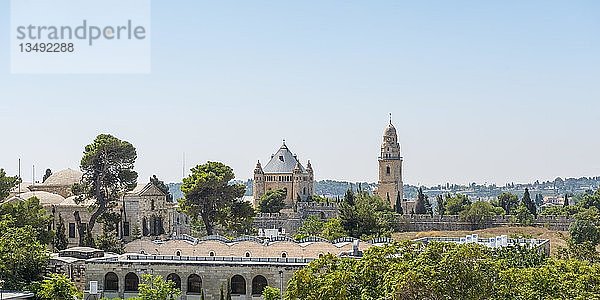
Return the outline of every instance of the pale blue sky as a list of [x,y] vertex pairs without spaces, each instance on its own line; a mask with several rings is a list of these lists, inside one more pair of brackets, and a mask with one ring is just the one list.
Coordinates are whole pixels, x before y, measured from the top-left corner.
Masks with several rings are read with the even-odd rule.
[[144,180],[154,173],[168,181],[180,181],[182,153],[186,153],[188,166],[214,159],[233,166],[238,178],[250,178],[257,159],[265,163],[284,138],[301,160],[311,159],[318,179],[376,180],[378,151],[389,111],[393,113],[404,156],[404,181],[411,184],[521,182],[544,178],[600,176],[600,2],[596,1],[241,1],[178,1],[152,1],[152,73],[148,75],[10,75],[8,46],[9,1],[0,1],[0,117],[4,127],[0,151],[0,166],[15,174],[19,157],[23,160],[24,179],[30,181],[32,163],[41,177],[43,169],[77,168],[83,147],[99,133],[108,132],[133,143],[138,149],[137,169]]

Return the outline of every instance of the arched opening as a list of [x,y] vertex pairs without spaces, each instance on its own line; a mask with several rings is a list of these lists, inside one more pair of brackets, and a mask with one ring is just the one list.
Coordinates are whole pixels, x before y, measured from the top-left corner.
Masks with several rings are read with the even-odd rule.
[[180,276],[174,273],[172,273],[168,275],[166,279],[169,281],[170,281],[174,282],[175,286],[177,289],[181,290],[181,280]]
[[179,250],[176,251],[176,256],[181,256],[181,251]]
[[303,187],[303,195],[306,195],[306,187]]
[[286,252],[282,252],[281,257],[283,258],[287,258],[287,253]]
[[246,282],[244,278],[240,275],[236,275],[231,278],[231,291],[232,295],[245,295],[246,293]]
[[125,292],[136,292],[138,291],[139,279],[137,275],[135,273],[131,272],[125,276]]
[[215,256],[215,252],[214,251],[210,251],[209,254],[210,257],[214,257]]
[[250,252],[246,252],[245,255],[245,257],[250,258],[248,257],[252,257],[251,256]]
[[118,287],[119,283],[118,277],[114,272],[110,272],[105,275],[104,282],[104,290],[107,291],[118,291]]
[[258,296],[262,295],[263,291],[268,284],[266,279],[263,275],[258,275],[253,278],[252,283],[252,295],[254,296]]
[[196,294],[200,294],[202,290],[202,280],[200,276],[196,274],[193,274],[188,277],[187,288],[188,295],[190,293]]

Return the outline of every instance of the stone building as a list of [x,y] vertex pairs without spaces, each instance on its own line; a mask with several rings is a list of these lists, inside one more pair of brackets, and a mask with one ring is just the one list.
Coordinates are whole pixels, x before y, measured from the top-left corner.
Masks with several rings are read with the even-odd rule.
[[[116,298],[114,297],[128,298],[137,296],[142,275],[147,274],[159,275],[174,282],[176,287],[182,290],[179,299],[201,299],[203,293],[206,299],[219,299],[221,289],[226,291],[229,286],[233,299],[262,299],[262,291],[267,286],[279,288],[284,292],[294,272],[304,267],[313,260],[325,254],[350,257],[360,257],[365,250],[373,246],[390,242],[388,240],[372,243],[363,243],[353,238],[343,238],[333,243],[314,237],[296,241],[288,238],[270,239],[261,239],[254,237],[244,237],[232,240],[219,236],[211,236],[198,239],[187,236],[180,236],[175,239],[163,242],[137,241],[127,244],[127,254],[117,255],[83,247],[63,250],[58,254],[53,254],[49,263],[49,270],[68,274],[74,282],[85,287],[86,292],[85,299]],[[89,287],[92,282],[97,283],[99,294],[89,295]]]
[[296,155],[293,154],[286,145],[285,141],[275,154],[271,155],[269,162],[263,168],[259,160],[254,171],[253,192],[254,204],[256,205],[261,196],[270,190],[283,189],[287,191],[285,202],[288,207],[292,207],[298,199],[304,201],[314,194],[314,172],[310,160],[307,163],[306,168],[301,164]]
[[[125,194],[118,205],[111,209],[121,216],[120,222],[116,224],[118,237],[128,242],[133,239],[134,232],[138,231],[141,236],[165,236],[190,233],[190,221],[186,215],[177,211],[178,204],[169,200],[167,192],[162,190],[155,184],[151,182],[146,184],[140,184],[132,191]],[[40,203],[53,217],[52,229],[56,229],[60,220],[64,223],[69,246],[77,246],[79,242],[79,230],[74,216],[76,212],[81,216],[82,227],[87,225],[93,210],[94,201],[87,199],[80,201],[71,191],[73,185],[81,181],[83,173],[70,169],[66,169],[53,174],[40,184],[18,187],[12,190],[10,197],[5,201],[20,201],[35,197],[39,199]],[[102,234],[102,225],[98,222],[91,233],[96,236]]]
[[132,240],[134,231],[138,231],[143,236],[153,236],[185,234],[190,232],[189,216],[177,211],[178,203],[169,200],[168,191],[164,191],[152,182],[145,184],[140,184],[132,191],[125,194],[120,208],[122,223],[122,229],[120,233],[124,241],[128,241]]
[[408,214],[414,209],[415,201],[405,201],[403,194],[402,164],[403,160],[396,130],[393,125],[390,117],[389,123],[385,129],[383,135],[383,139],[380,151],[380,155],[378,159],[379,173],[378,187],[375,193],[384,200],[389,201],[391,207],[398,211],[397,204],[402,205],[404,214]]

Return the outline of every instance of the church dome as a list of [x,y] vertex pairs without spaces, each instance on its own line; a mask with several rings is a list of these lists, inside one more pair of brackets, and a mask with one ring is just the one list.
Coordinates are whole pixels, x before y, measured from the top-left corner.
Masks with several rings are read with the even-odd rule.
[[79,171],[70,169],[65,169],[53,174],[46,179],[43,183],[43,185],[50,185],[67,186],[71,186],[76,183],[78,183],[82,180],[83,173]]
[[10,200],[16,200],[16,198],[26,200],[30,198],[35,197],[39,199],[40,203],[42,206],[53,205],[59,204],[65,200],[61,195],[55,194],[43,191],[36,191],[34,192],[29,192],[20,194],[12,199]]

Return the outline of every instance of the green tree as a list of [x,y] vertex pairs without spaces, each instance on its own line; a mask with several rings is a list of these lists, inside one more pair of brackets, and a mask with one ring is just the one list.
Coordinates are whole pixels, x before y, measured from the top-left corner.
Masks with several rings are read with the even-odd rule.
[[71,300],[80,299],[84,296],[77,288],[70,278],[63,274],[51,274],[43,280],[36,294],[38,298],[46,300]]
[[340,207],[340,217],[341,223],[348,235],[358,238],[367,239],[382,236],[389,236],[394,229],[394,220],[397,215],[391,208],[388,203],[377,196],[369,194],[365,192],[361,192],[357,194],[351,193],[346,195]]
[[454,196],[450,196],[449,193],[446,197],[445,201],[446,205],[445,204],[446,211],[448,215],[457,215],[462,211],[466,209],[470,203],[470,201],[466,195],[461,194],[457,194]]
[[302,223],[302,224],[297,231],[296,238],[299,239],[309,236],[316,236],[320,235],[323,230],[324,222],[316,216],[312,215],[306,218]]
[[24,227],[29,226],[35,233],[35,238],[43,244],[50,244],[52,241],[54,236],[54,232],[48,229],[52,223],[52,218],[40,203],[38,198],[33,197],[26,200],[7,202],[1,205],[0,206],[0,216],[9,217],[9,216],[14,220],[19,221],[12,224],[16,227]]
[[512,220],[522,225],[528,226],[532,224],[533,224],[534,218],[533,214],[530,211],[525,205],[526,204],[521,203],[521,204],[514,209],[513,208],[512,215]]
[[532,201],[528,188],[526,188],[524,192],[524,195],[522,200],[523,204],[529,211],[534,217],[537,216],[537,208],[534,202],[535,201]]
[[565,194],[563,203],[563,207],[565,207],[565,208],[569,206],[569,201],[568,196],[570,195],[566,194]]
[[573,242],[579,244],[583,243],[588,242],[595,246],[600,243],[600,215],[598,209],[594,206],[575,215],[575,221],[571,224],[569,228],[570,236]]
[[418,193],[418,194],[415,206],[415,213],[418,214],[424,214],[428,213],[427,203],[428,201],[427,196],[423,194],[422,188],[419,188]]
[[124,243],[114,234],[106,233],[101,233],[95,241],[95,247],[102,250],[118,254],[123,254],[125,251],[124,247]]
[[494,207],[488,202],[481,201],[477,201],[469,205],[467,209],[461,212],[459,216],[462,221],[468,222],[476,226],[476,227],[480,227],[491,221],[494,216],[496,216],[496,211]]
[[19,184],[21,183],[21,179],[17,176],[12,177],[8,176],[6,176],[6,173],[4,169],[0,169],[0,200],[4,200],[9,194],[11,190]]
[[348,235],[346,231],[345,231],[339,218],[329,218],[323,225],[323,229],[320,235],[322,237],[331,241],[342,237],[346,237]]
[[262,213],[277,213],[281,211],[285,207],[285,203],[284,201],[287,195],[287,190],[283,189],[278,189],[276,190],[270,190],[263,194],[260,199],[258,205],[259,211]]
[[498,202],[499,206],[503,208],[508,216],[511,214],[512,209],[516,207],[518,203],[518,196],[511,193],[504,192],[498,196]]
[[10,216],[4,216],[0,222],[0,278],[5,281],[3,288],[10,290],[23,290],[33,282],[41,280],[47,266],[48,254],[45,244],[42,244],[37,238],[38,232],[33,229],[31,225],[21,226],[14,226],[18,222]]
[[438,195],[437,197],[436,195],[436,207],[435,211],[437,215],[442,216],[444,216],[446,211],[445,204],[446,206],[446,204],[442,195]]
[[208,162],[205,164],[199,165],[190,170],[193,172],[187,177],[183,179],[183,183],[181,189],[184,194],[184,199],[180,200],[180,208],[187,214],[194,219],[201,218],[203,222],[208,235],[213,235],[216,224],[226,224],[227,218],[234,218],[231,208],[235,203],[240,201],[245,192],[245,185],[241,184],[230,184],[229,182],[234,179],[234,174],[231,168],[219,162]]
[[150,177],[150,182],[152,183],[160,190],[164,193],[166,194],[168,203],[173,201],[173,196],[170,192],[169,188],[168,187],[163,181],[159,180],[157,176],[156,175],[152,175],[154,176]]
[[255,229],[253,226],[253,220],[256,214],[255,210],[249,202],[241,201],[233,201],[230,206],[224,208],[221,212],[222,215],[224,215],[221,224],[232,235],[236,235],[241,234],[250,235],[255,233]]
[[66,235],[66,227],[64,223],[64,221],[61,214],[59,212],[59,217],[57,222],[55,235],[53,240],[53,244],[56,249],[59,250],[63,250],[67,248],[68,246],[68,239]]
[[142,279],[139,285],[139,294],[138,298],[141,300],[168,300],[177,298],[181,293],[179,289],[175,287],[175,282],[169,280],[165,280],[162,276],[158,275],[146,274],[142,274]]
[[400,191],[398,191],[396,198],[395,207],[396,213],[400,214],[398,215],[403,215],[404,213],[402,206],[402,200],[403,200],[400,194]]
[[274,287],[266,286],[262,294],[263,300],[281,300],[280,294],[281,294],[279,289]]
[[45,174],[44,174],[42,182],[45,182],[47,178],[48,179],[52,174],[52,173],[51,169],[46,169]]
[[109,210],[117,206],[124,193],[133,190],[137,183],[138,174],[133,170],[135,161],[137,159],[136,148],[130,143],[119,139],[109,134],[99,134],[93,142],[85,147],[84,153],[80,163],[83,174],[81,183],[75,184],[73,188],[74,193],[79,196],[77,201],[82,201],[86,199],[92,199],[95,209],[91,215],[86,226],[81,226],[81,218],[77,210],[74,214],[79,232],[79,245],[89,244],[91,240],[91,234],[96,224],[97,219]]

